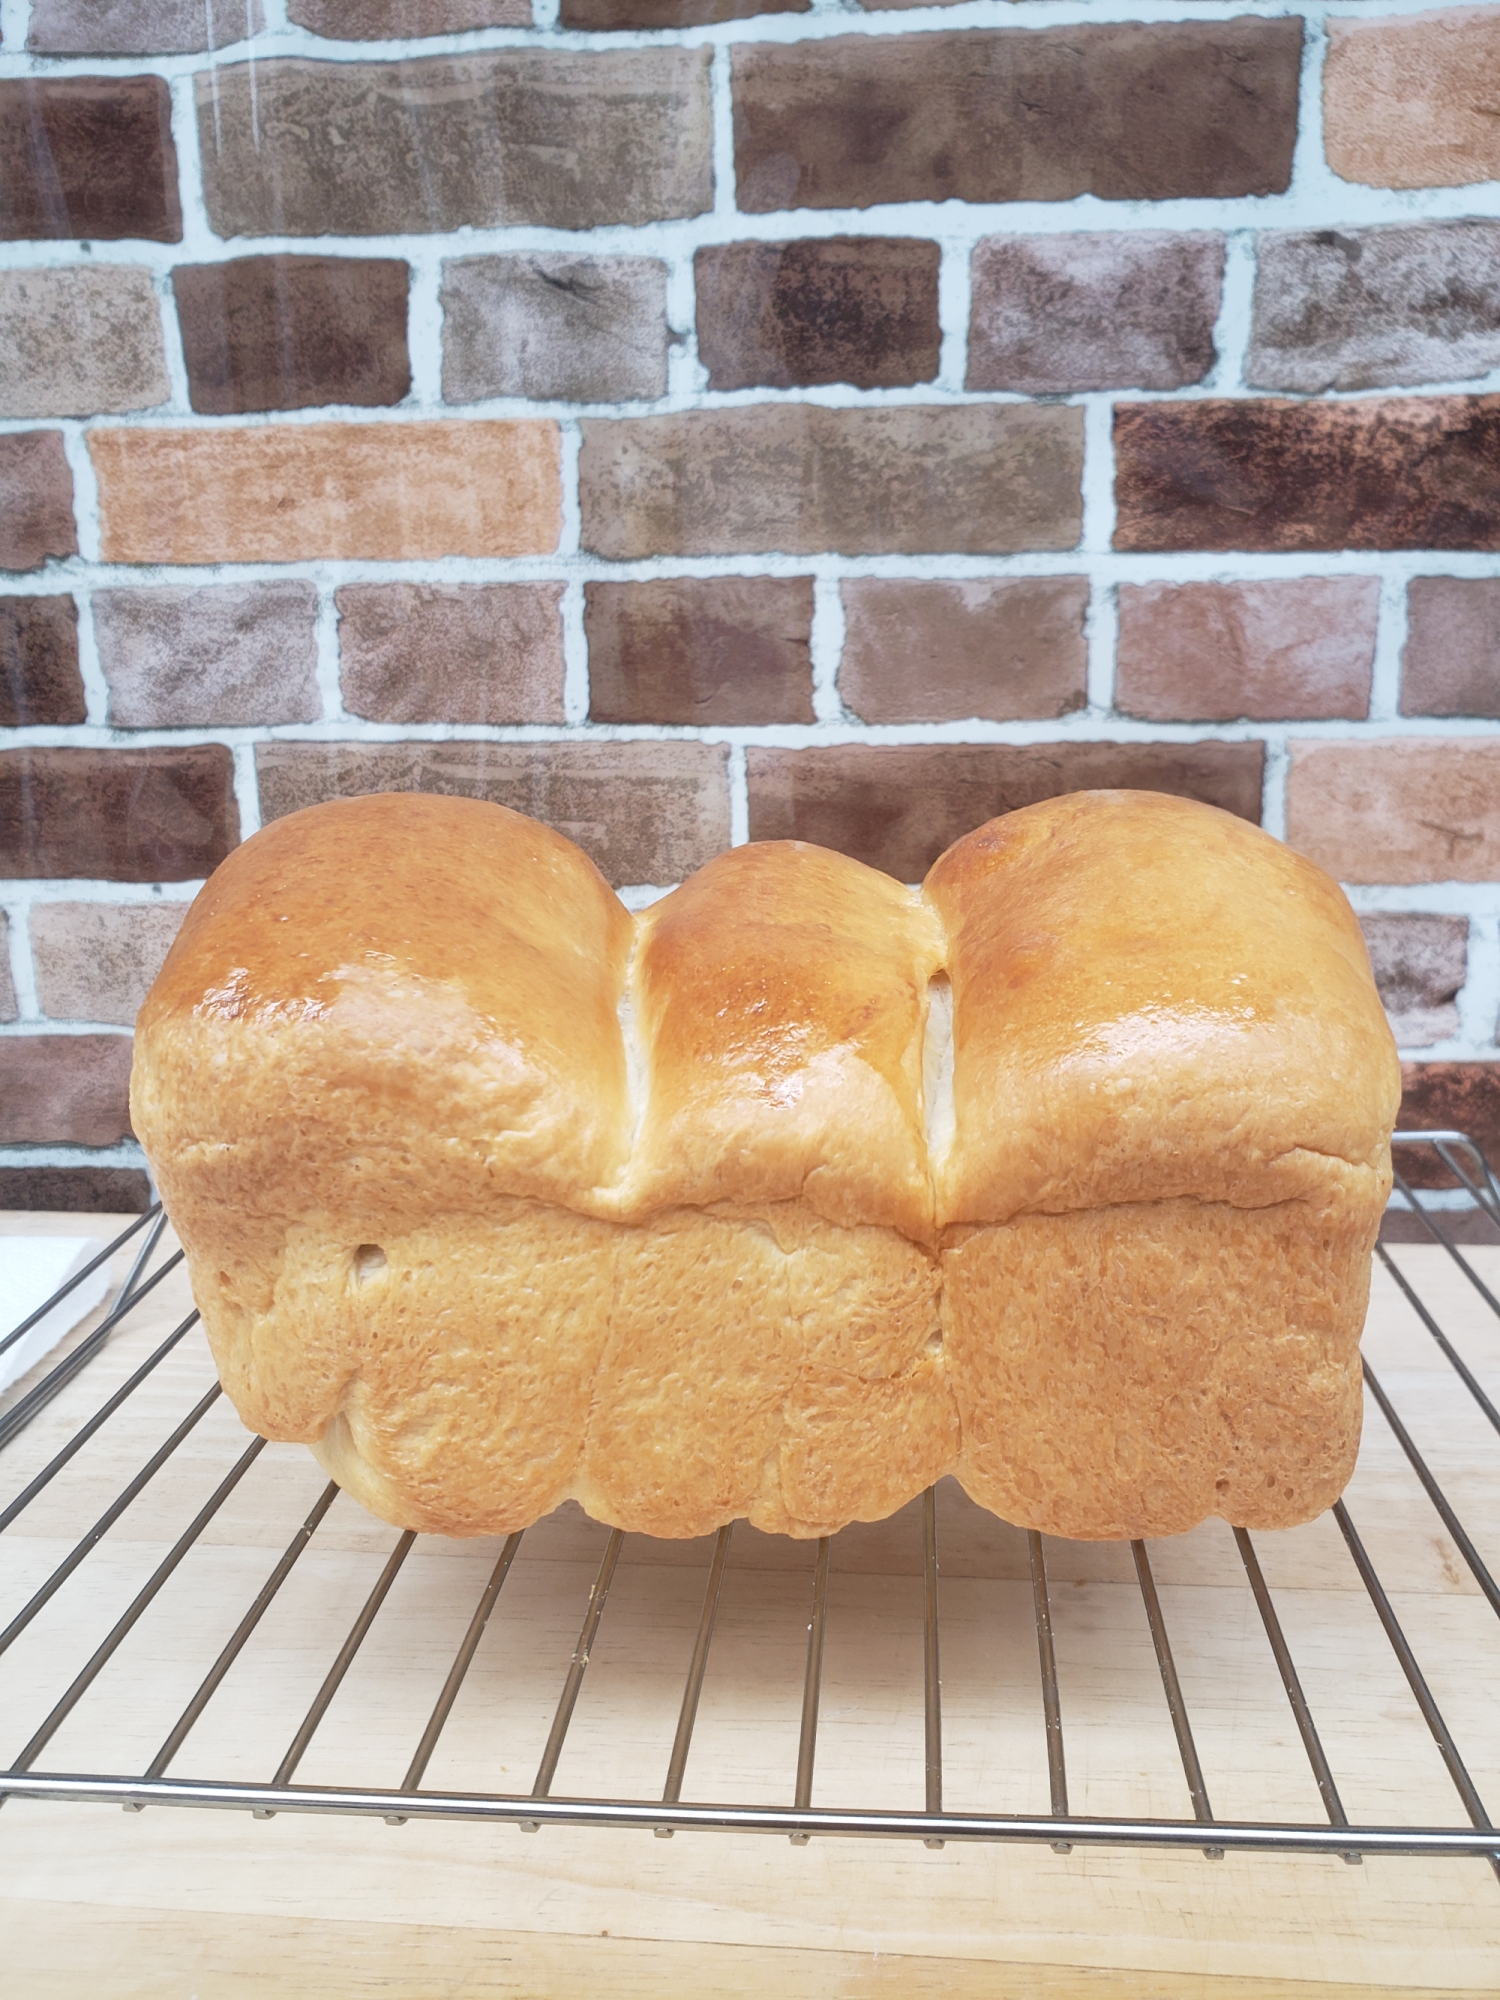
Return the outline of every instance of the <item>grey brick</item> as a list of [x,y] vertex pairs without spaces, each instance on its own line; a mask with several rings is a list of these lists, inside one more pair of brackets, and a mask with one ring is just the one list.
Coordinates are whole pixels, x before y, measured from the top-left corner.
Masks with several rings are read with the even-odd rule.
[[264,583],[101,590],[93,598],[100,661],[110,688],[109,720],[117,727],[160,727],[310,721],[322,714],[316,682],[316,590],[309,581],[281,580]]
[[1254,386],[1305,392],[1468,379],[1500,366],[1500,221],[1462,221],[1349,230],[1262,233],[1257,239],[1257,272],[1246,380]]
[[260,0],[33,0],[27,43],[28,49],[49,54],[92,54],[137,55],[191,53],[224,48],[260,32],[265,23]]
[[1418,576],[1408,585],[1408,633],[1402,659],[1400,707],[1401,714],[1500,718],[1500,577],[1474,578]]
[[1361,915],[1360,921],[1380,993],[1398,1043],[1405,1047],[1426,1046],[1457,1034],[1459,1021],[1455,999],[1467,976],[1468,919],[1441,915],[1382,913]]
[[667,374],[666,265],[655,259],[536,253],[447,260],[443,267],[443,395],[448,402],[460,403],[501,396],[595,402],[656,398],[665,393]]
[[92,262],[59,269],[14,269],[0,273],[0,415],[9,417],[70,416],[151,408],[169,398],[160,308],[147,268]]
[[187,903],[158,901],[153,903],[95,904],[84,902],[46,902],[32,905],[30,929],[39,1001],[44,1014],[53,1019],[91,1021],[131,1026],[187,913]]
[[703,212],[713,202],[708,48],[655,47],[582,52],[517,48],[380,63],[277,59],[200,73],[196,85],[206,202],[213,227],[219,235],[353,236],[523,224],[578,230],[605,224],[640,224]]
[[1050,236],[992,237],[974,248],[967,386],[971,389],[1010,390],[1039,394],[1122,387],[1169,389],[1200,381],[1212,366],[1224,257],[1223,236],[1208,232],[1121,231]]
[[268,821],[328,798],[392,791],[413,791],[488,799],[546,822],[582,846],[613,884],[669,884],[680,880],[730,843],[726,747],[691,741],[576,743],[407,742],[389,743],[262,743],[256,750],[263,818]]

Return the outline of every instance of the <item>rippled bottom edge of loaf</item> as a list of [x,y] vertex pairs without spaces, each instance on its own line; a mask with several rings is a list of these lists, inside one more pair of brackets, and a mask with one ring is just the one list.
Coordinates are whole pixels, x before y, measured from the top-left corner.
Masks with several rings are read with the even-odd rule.
[[1082,1540],[1182,1533],[1210,1514],[1256,1529],[1310,1520],[1338,1496],[1354,1467],[1362,1406],[1358,1353],[1382,1191],[1347,1169],[1318,1193],[1258,1210],[1183,1199],[1019,1219],[953,1232],[935,1255],[884,1228],[836,1228],[796,1202],[731,1213],[673,1210],[631,1229],[523,1200],[407,1226],[389,1213],[285,1221],[198,1216],[184,1232],[196,1295],[223,1383],[243,1420],[272,1439],[307,1442],[326,1471],[371,1512],[399,1526],[460,1537],[522,1529],[570,1497],[605,1524],[672,1539],[702,1535],[733,1519],[802,1538],[885,1517],[948,1472],[982,1505],[1015,1524]]

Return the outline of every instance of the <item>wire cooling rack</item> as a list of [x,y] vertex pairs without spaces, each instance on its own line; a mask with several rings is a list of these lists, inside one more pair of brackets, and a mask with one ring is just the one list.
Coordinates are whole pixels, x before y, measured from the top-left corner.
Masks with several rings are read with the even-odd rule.
[[[94,1261],[131,1257],[105,1318],[0,1417],[0,1726],[24,1737],[0,1777],[5,1797],[337,1814],[634,1827],[665,1837],[687,1829],[964,1840],[1288,1851],[1486,1855],[1500,1875],[1500,1839],[1473,1777],[1500,1774],[1500,1732],[1491,1695],[1500,1661],[1500,1590],[1476,1543],[1500,1538],[1500,1408],[1500,1304],[1442,1208],[1424,1207],[1400,1172],[1396,1183],[1431,1241],[1420,1253],[1376,1249],[1405,1330],[1384,1381],[1367,1358],[1366,1451],[1385,1455],[1363,1534],[1343,1501],[1311,1528],[1258,1536],[1216,1525],[1153,1547],[1062,1543],[992,1521],[945,1483],[889,1523],[800,1546],[728,1527],[701,1544],[660,1544],[559,1516],[499,1543],[455,1544],[382,1529],[328,1484],[307,1507],[311,1459],[236,1428],[191,1311],[152,1347],[181,1260],[153,1207]],[[1280,1816],[1215,1812],[1200,1750],[1206,1704],[1215,1751],[1239,1772],[1281,1759],[1282,1790],[1307,1808]],[[1438,1159],[1500,1241],[1500,1186],[1470,1139],[1452,1132],[1396,1134],[1397,1160]],[[1109,1794],[1108,1750],[1150,1802],[1185,1792],[1190,1812],[1080,1810]],[[1416,1547],[1440,1557],[1446,1595],[1421,1595],[1408,1574]],[[852,1618],[839,1658],[831,1757],[827,1657]],[[1383,1543],[1404,1580],[1384,1581],[1370,1543]],[[1234,1660],[1213,1648],[1240,1606]],[[1424,1629],[1411,1637],[1397,1604],[1418,1605]],[[1242,1676],[1226,1722],[1221,1678]],[[475,1788],[475,1771],[510,1782]]]

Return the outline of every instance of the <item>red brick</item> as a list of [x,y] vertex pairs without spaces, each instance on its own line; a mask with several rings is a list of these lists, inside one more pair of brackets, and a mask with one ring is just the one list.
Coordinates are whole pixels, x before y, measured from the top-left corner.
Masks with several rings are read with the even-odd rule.
[[580,472],[583,547],[625,561],[663,554],[792,553],[991,553],[1075,547],[1081,524],[1082,411],[1076,408],[991,404],[834,409],[805,403],[770,403],[654,417],[584,420]]
[[1411,737],[1368,742],[1292,741],[1287,797],[1288,841],[1341,880],[1352,883],[1405,884],[1442,880],[1491,881],[1500,876],[1500,739]]
[[81,878],[127,881],[191,880],[206,876],[239,840],[239,819],[234,799],[231,751],[220,745],[143,749],[26,748],[0,752],[0,877]]
[[50,54],[119,55],[183,54],[222,49],[261,32],[265,24],[260,0],[33,0],[26,43],[27,49]]
[[155,76],[68,76],[0,80],[0,236],[14,238],[143,239],[176,243],[182,236],[175,150],[170,131],[170,96],[166,80]]
[[846,708],[866,722],[892,724],[977,718],[1000,720],[1057,717],[1085,705],[1087,657],[1084,630],[1090,588],[1086,577],[950,581],[861,578],[840,586],[847,622],[838,689]]
[[1428,576],[1413,578],[1408,588],[1408,636],[1402,659],[1400,710],[1408,715],[1500,717],[1500,578],[1460,578]]
[[409,268],[404,260],[275,255],[175,267],[173,281],[193,409],[219,415],[326,405],[385,406],[401,402],[412,385],[407,343]]
[[1173,388],[1199,381],[1212,365],[1224,256],[1223,236],[1208,232],[1120,231],[1046,236],[991,237],[974,246],[967,388],[1043,394],[1118,387]]
[[540,723],[564,721],[564,661],[560,608],[562,586],[548,583],[475,585],[396,583],[343,585],[334,594],[339,617],[341,679],[345,706],[353,713],[379,722]]
[[917,239],[832,237],[786,242],[746,242],[700,248],[694,258],[699,358],[709,370],[709,389],[800,386],[846,382],[862,388],[912,385],[935,377],[941,342],[938,308],[939,245]]
[[748,724],[813,722],[810,641],[813,601],[812,578],[721,577],[660,579],[638,583],[589,583],[585,594],[592,720],[617,723]]
[[78,613],[70,595],[0,597],[0,726],[80,723],[86,719],[85,697],[78,661]]
[[1288,186],[1296,127],[1302,28],[1299,18],[1234,20],[845,37],[785,44],[738,44],[732,52],[736,178],[741,210],[865,207],[891,202],[958,200],[979,203],[1064,200],[1089,192],[1113,200],[1279,193]]
[[1200,799],[1258,822],[1261,808],[1263,746],[1258,743],[1187,744],[1074,742],[1027,745],[853,745],[797,750],[751,748],[747,753],[751,839],[798,838],[836,849],[909,882],[917,882],[947,845],[995,815],[1072,791],[1107,788],[1147,789]]
[[1368,714],[1380,586],[1376,576],[1175,585],[1160,583],[1120,588],[1115,705],[1123,712],[1155,721],[1193,721],[1358,718]]
[[113,563],[187,563],[304,561],[316,557],[381,560],[544,553],[555,548],[561,524],[560,441],[555,423],[534,420],[281,425],[192,430],[97,427],[87,437],[99,485],[102,557]]
[[144,1212],[152,1199],[147,1173],[136,1169],[89,1167],[67,1168],[39,1166],[31,1167],[0,1167],[0,1210],[112,1214],[138,1214]]
[[[1479,1145],[1493,1169],[1500,1174],[1500,1062],[1404,1063],[1402,1067],[1403,1094],[1397,1129],[1422,1130],[1454,1129],[1463,1132]],[[1402,1147],[1395,1149],[1395,1165],[1414,1187],[1451,1187],[1457,1184],[1429,1147]],[[1494,1242],[1492,1230],[1481,1240]],[[1424,1231],[1418,1240],[1431,1241]]]
[[1324,143],[1329,165],[1344,180],[1393,188],[1463,185],[1500,178],[1500,123],[1496,117],[1495,80],[1500,73],[1500,19],[1492,5],[1369,20],[1328,19],[1329,50],[1324,70]]
[[126,1034],[0,1036],[0,1143],[111,1145],[130,1136],[128,1095],[133,1040]]
[[23,571],[39,567],[50,557],[64,557],[79,552],[73,509],[73,484],[61,432],[52,430],[35,431],[0,433],[0,570]]
[[1121,404],[1115,410],[1117,548],[1141,551],[1181,550],[1500,549],[1500,395],[1374,399],[1332,404],[1261,399]]
[[347,40],[410,39],[457,33],[490,26],[532,26],[531,0],[289,0],[288,19],[322,37]]
[[262,811],[267,821],[328,798],[392,791],[416,791],[491,800],[549,823],[581,846],[615,885],[675,883],[729,844],[727,752],[722,745],[677,741],[572,743],[501,744],[486,742],[308,743],[272,742],[256,746]]

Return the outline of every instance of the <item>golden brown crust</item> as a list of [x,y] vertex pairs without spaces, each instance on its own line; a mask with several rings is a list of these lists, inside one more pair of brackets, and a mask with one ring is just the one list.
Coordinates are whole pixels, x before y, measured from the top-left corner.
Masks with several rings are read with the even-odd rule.
[[955,1143],[939,1171],[940,1222],[997,1222],[1026,1211],[1058,1212],[1182,1197],[1255,1206],[1315,1190],[1330,1159],[1385,1171],[1399,1090],[1399,1068],[1358,925],[1339,887],[1311,863],[1240,819],[1195,802],[1150,793],[1100,792],[1061,797],[989,822],[942,855],[924,885],[949,934],[949,972],[953,983]]
[[[1018,1523],[1082,1537],[1175,1532],[1212,1511],[1252,1527],[1308,1518],[1341,1488],[1358,1438],[1358,1339],[1371,1244],[1385,1198],[1397,1068],[1356,923],[1336,886],[1274,841],[1212,809],[1148,794],[1099,794],[1052,801],[985,826],[939,860],[922,899],[855,862],[792,842],[726,854],[633,924],[590,863],[560,836],[497,807],[406,794],[343,802],[278,821],[226,861],[196,903],[139,1022],[133,1115],[177,1228],[224,1385],[245,1420],[270,1436],[309,1441],[333,1476],[385,1519],[449,1535],[511,1531],[571,1495],[606,1522],[662,1535],[697,1536],[734,1517],[803,1537],[890,1512],[947,1470]],[[945,962],[954,991],[951,1065],[944,1059]]]

